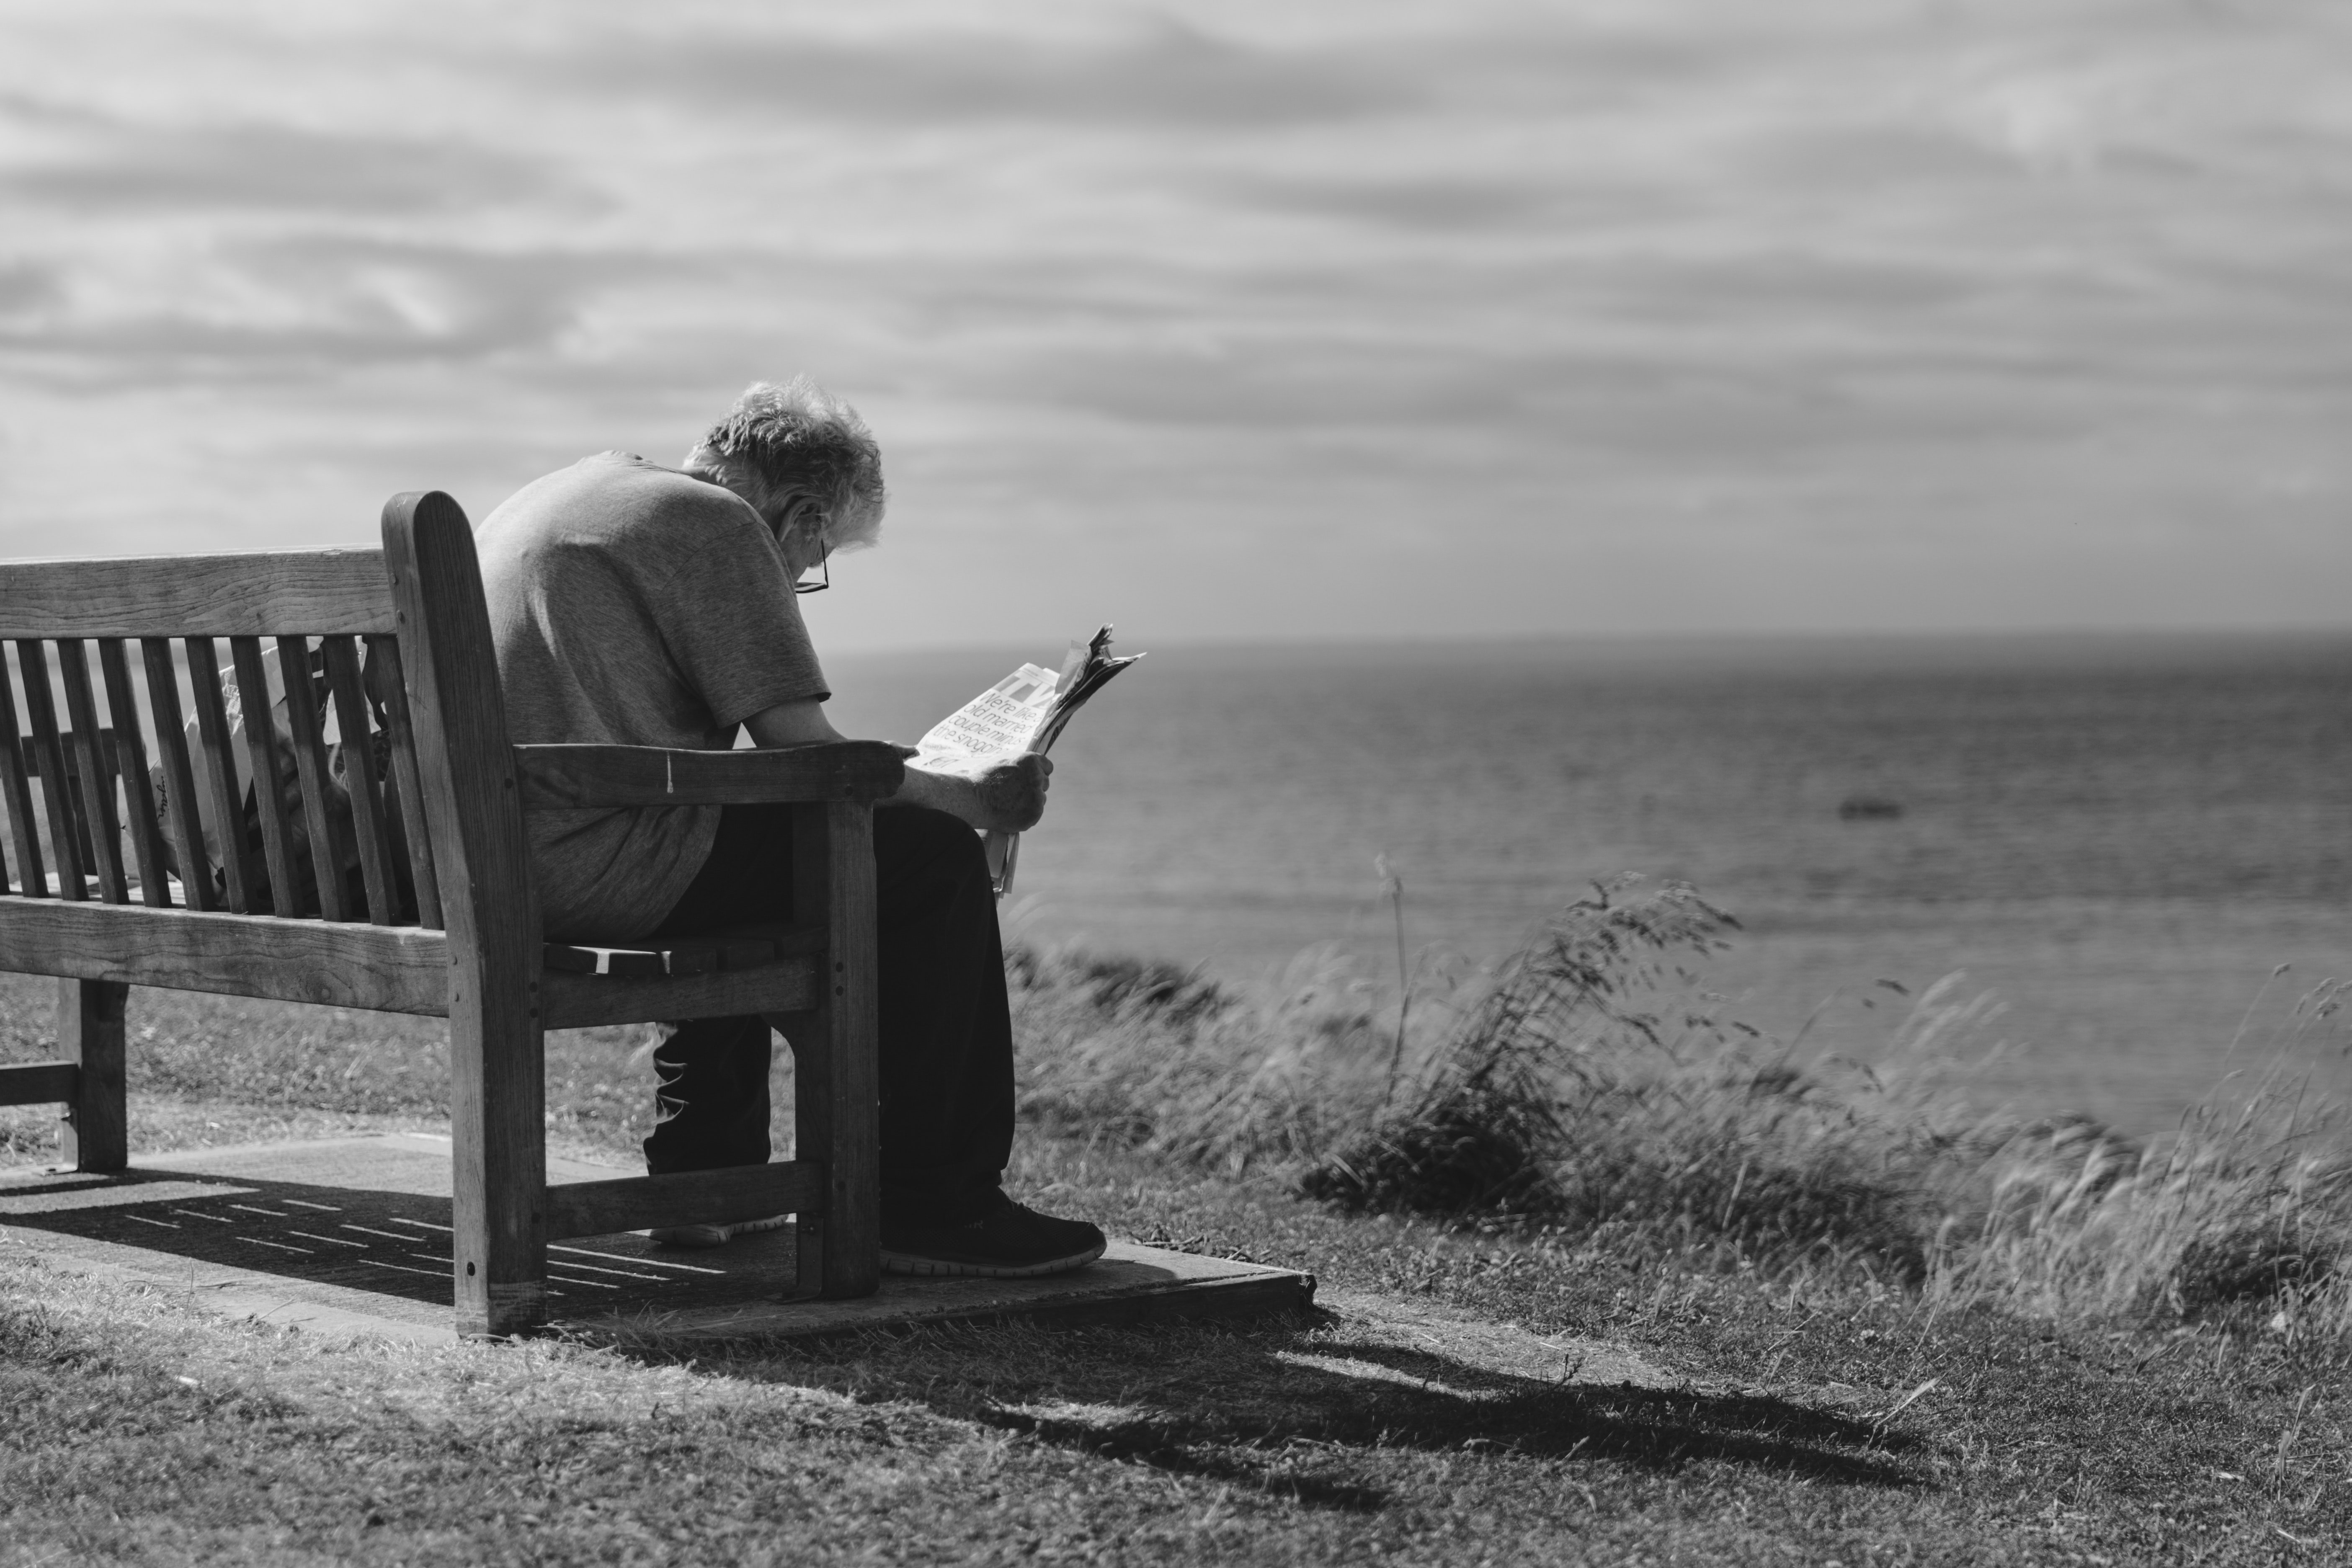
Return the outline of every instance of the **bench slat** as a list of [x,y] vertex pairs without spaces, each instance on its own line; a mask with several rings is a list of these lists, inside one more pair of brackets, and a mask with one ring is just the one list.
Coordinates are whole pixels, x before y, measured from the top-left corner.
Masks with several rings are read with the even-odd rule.
[[394,632],[397,624],[380,549],[340,549],[181,556],[0,562],[0,637],[200,636],[205,637]]
[[129,825],[144,902],[159,908],[169,904],[164,850],[136,701],[129,672],[124,644],[121,639],[105,639],[99,643],[100,662],[110,710],[115,721],[113,763],[128,795]]
[[627,1231],[696,1224],[723,1224],[820,1209],[824,1198],[824,1166],[813,1161],[790,1162],[593,1182],[550,1184],[545,1191],[546,1237],[551,1240],[619,1234]]
[[173,658],[168,638],[142,638],[141,647],[148,679],[150,709],[163,758],[163,813],[168,818],[188,907],[198,910],[215,909],[216,902],[201,837],[196,789],[186,742]]
[[61,898],[77,902],[89,897],[84,887],[85,868],[79,852],[79,832],[71,812],[72,791],[64,784],[68,774],[55,711],[48,666],[43,645],[38,639],[19,639],[17,648],[27,719],[32,729],[31,745],[40,759],[43,800],[50,831],[50,847],[57,859]]
[[371,665],[382,671],[375,688],[383,698],[392,749],[392,769],[387,789],[386,816],[408,858],[418,903],[420,924],[436,930],[444,924],[437,879],[419,777],[415,742],[409,711],[402,658],[396,637],[378,636],[367,638]]
[[275,718],[258,637],[239,637],[229,638],[233,667],[240,694],[241,726],[264,846],[264,858],[271,891],[271,912],[289,917],[302,913],[291,832],[285,801]]
[[100,895],[104,901],[119,904],[128,902],[127,883],[121,860],[120,824],[115,807],[112,746],[102,746],[85,647],[77,639],[59,639],[56,644],[72,731],[70,737],[71,764],[77,771],[84,832],[94,858]]
[[0,970],[261,997],[373,1010],[438,1016],[446,1013],[449,979],[448,939],[437,931],[253,915],[9,897],[0,898]]
[[666,975],[681,978],[722,970],[740,971],[767,964],[778,957],[804,955],[824,951],[827,936],[824,930],[761,923],[694,937],[660,940],[657,945],[630,946],[550,942],[543,946],[542,964],[546,970],[566,973],[629,976]]
[[0,1106],[38,1105],[70,1102],[76,1098],[79,1082],[79,1068],[77,1062],[63,1060],[44,1061],[0,1066]]
[[46,890],[46,873],[36,831],[28,777],[20,749],[21,733],[12,686],[4,658],[0,658],[0,791],[4,791],[16,858],[17,883],[26,897],[42,897]]
[[549,1029],[688,1018],[803,1012],[818,998],[814,959],[797,954],[753,968],[681,976],[623,976],[541,972],[541,1023]]
[[343,879],[334,871],[341,866],[341,840],[327,799],[329,764],[322,736],[322,721],[310,671],[310,658],[306,637],[278,637],[277,647],[285,685],[306,828],[322,915],[329,921],[342,921],[357,914],[345,909]]
[[344,763],[363,886],[373,921],[379,924],[394,924],[401,919],[372,746],[363,739],[370,734],[372,720],[362,685],[362,673],[353,642],[348,636],[321,638],[340,734],[345,738]]
[[244,830],[242,799],[230,751],[231,743],[213,641],[209,637],[191,637],[184,640],[193,699],[196,710],[206,804],[219,849],[226,900],[230,912],[246,913],[252,911],[252,880]]
[[596,744],[522,745],[514,747],[518,781],[525,810],[626,807],[877,799],[895,792],[904,778],[904,766],[895,748],[883,742],[850,742],[785,749],[701,751]]

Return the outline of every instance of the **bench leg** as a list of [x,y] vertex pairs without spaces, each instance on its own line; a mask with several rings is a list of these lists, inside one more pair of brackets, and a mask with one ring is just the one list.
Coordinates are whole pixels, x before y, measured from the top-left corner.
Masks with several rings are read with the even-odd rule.
[[543,1036],[529,996],[510,998],[503,1007],[454,994],[464,983],[454,983],[450,1020],[453,1139],[453,1267],[457,1331],[468,1337],[511,1335],[541,1324],[546,1317]]
[[57,1029],[60,1057],[78,1062],[79,1069],[75,1097],[68,1106],[63,1133],[64,1161],[81,1172],[117,1173],[127,1167],[126,1047],[125,1031],[128,984],[114,982],[63,980],[58,983]]
[[828,1210],[815,1225],[801,1217],[800,1289],[835,1300],[870,1295],[879,1283],[879,1200],[877,1012],[875,945],[876,898],[871,807],[860,802],[803,806],[795,814],[795,920],[827,928],[830,938],[815,1009],[794,1019],[796,1155],[824,1162]]
[[[773,1016],[772,1020],[792,1049],[794,1066],[794,1158],[817,1162],[829,1148],[833,1121],[829,1098],[830,1074],[826,1047],[826,1016],[821,1008],[803,1013]],[[828,1245],[825,1215],[803,1213],[795,1215],[795,1297],[816,1298],[826,1297],[825,1267],[833,1249]]]

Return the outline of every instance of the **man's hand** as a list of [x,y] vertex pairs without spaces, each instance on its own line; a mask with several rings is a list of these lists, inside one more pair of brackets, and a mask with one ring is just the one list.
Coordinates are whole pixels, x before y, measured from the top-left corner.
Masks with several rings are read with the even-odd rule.
[[[975,779],[908,767],[900,791],[878,804],[907,803],[947,811],[980,829],[1018,833],[1034,826],[1043,815],[1053,763],[1042,754],[1027,753],[993,766]],[[757,744],[765,747],[783,747],[841,741],[816,700],[799,700],[767,709],[744,721]],[[917,748],[896,745],[902,758],[913,758]]]
[[976,828],[1014,833],[1034,826],[1044,812],[1052,763],[1043,755],[1026,754],[997,764],[976,777],[937,773],[909,765],[899,791],[877,805],[909,804],[948,812]]
[[980,812],[984,820],[975,821],[974,826],[1014,834],[1035,826],[1045,811],[1053,765],[1049,758],[1038,753],[1027,753],[987,770],[974,784]]

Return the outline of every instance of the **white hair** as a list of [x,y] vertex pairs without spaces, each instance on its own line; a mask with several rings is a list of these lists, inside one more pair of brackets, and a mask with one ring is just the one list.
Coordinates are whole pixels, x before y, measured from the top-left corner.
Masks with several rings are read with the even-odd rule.
[[854,407],[803,374],[783,384],[760,381],[744,390],[728,415],[701,437],[687,456],[686,467],[713,473],[761,510],[794,493],[813,498],[823,512],[822,535],[829,548],[846,549],[872,543],[877,538],[887,502],[878,445]]

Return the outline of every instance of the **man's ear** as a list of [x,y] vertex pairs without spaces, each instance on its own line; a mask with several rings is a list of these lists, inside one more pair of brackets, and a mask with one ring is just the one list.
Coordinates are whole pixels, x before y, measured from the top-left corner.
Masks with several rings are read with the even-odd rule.
[[771,516],[779,539],[816,514],[819,510],[816,499],[805,492],[795,491],[779,507],[771,507]]

